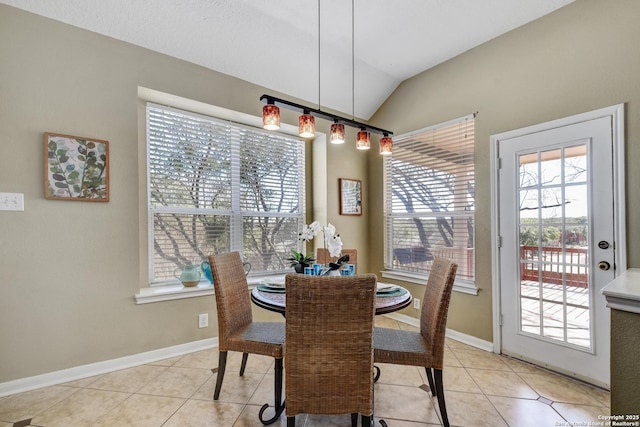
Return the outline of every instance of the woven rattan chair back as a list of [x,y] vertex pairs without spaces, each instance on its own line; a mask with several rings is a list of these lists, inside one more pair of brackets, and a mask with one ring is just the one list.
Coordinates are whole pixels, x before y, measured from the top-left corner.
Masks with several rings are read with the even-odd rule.
[[238,252],[229,252],[210,256],[209,260],[212,272],[217,307],[219,351],[228,351],[229,337],[252,322],[252,315],[250,293],[244,270],[242,261]]
[[373,321],[375,309],[376,276],[372,274],[351,276],[317,276],[290,274],[286,276],[286,311],[285,386],[288,426],[295,425],[295,414],[352,414],[352,420],[358,412],[370,423],[373,412]]
[[449,427],[449,423],[446,408],[443,384],[443,366],[446,324],[452,289],[457,269],[457,264],[444,258],[435,257],[425,289],[420,319],[420,332],[405,330],[376,327],[374,331],[374,358],[377,363],[386,363],[403,365],[424,366],[432,395],[437,397],[444,427]]
[[214,400],[218,400],[226,369],[227,351],[243,352],[239,375],[243,376],[247,363],[248,353],[270,356],[275,358],[274,369],[275,373],[274,388],[274,401],[275,415],[270,420],[263,420],[263,414],[269,405],[265,404],[259,412],[260,419],[266,424],[273,422],[279,418],[284,409],[282,402],[282,394],[284,326],[284,322],[253,322],[250,294],[242,261],[238,252],[228,252],[209,256],[209,261],[213,277],[218,319],[219,355],[216,384],[214,394]]
[[457,268],[457,264],[445,258],[436,257],[433,262],[429,275],[423,298],[420,320],[420,332],[425,339],[427,343],[431,343],[430,347],[431,353],[431,368],[442,369],[443,365],[446,327],[447,319],[453,284],[455,279]]
[[[335,262],[340,257],[331,257],[328,249],[324,248],[318,248],[317,250],[316,259],[318,263],[323,264],[327,264],[331,262]],[[349,259],[348,263],[354,264],[356,272],[357,274],[357,249],[343,249],[340,255],[349,255]]]

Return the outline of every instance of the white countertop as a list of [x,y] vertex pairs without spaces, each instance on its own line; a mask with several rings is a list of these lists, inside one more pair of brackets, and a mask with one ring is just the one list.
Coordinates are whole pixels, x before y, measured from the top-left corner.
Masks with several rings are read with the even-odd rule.
[[636,268],[630,268],[612,281],[603,288],[602,292],[605,296],[607,300],[607,306],[614,309],[640,314],[640,269]]

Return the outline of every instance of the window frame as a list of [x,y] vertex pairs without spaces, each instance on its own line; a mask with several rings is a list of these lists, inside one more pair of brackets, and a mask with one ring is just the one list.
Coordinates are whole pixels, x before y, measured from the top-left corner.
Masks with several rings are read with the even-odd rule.
[[[432,212],[420,212],[401,214],[394,214],[391,197],[391,176],[393,169],[393,155],[385,158],[383,163],[384,225],[384,262],[385,268],[381,273],[381,277],[425,285],[428,277],[428,271],[412,271],[394,266],[394,249],[392,245],[393,239],[393,228],[390,221],[399,218],[424,217],[436,217]],[[475,236],[476,227],[475,214],[475,197],[474,199],[474,207],[471,214],[458,210],[447,211],[446,217],[471,217],[473,221],[473,244],[472,261],[473,275],[472,279],[465,279],[458,276],[454,282],[454,291],[475,295],[479,294],[476,285],[475,266],[475,249],[476,245]],[[475,114],[470,114],[465,116],[403,134],[394,137],[394,145],[402,144],[402,140],[414,137],[418,137],[470,120],[475,120]],[[473,148],[475,151],[475,128],[474,130]],[[475,160],[474,162],[473,179],[475,183]],[[468,197],[460,193],[454,193],[461,197]]]
[[[149,99],[144,99],[144,149],[147,165],[145,173],[146,179],[145,191],[147,200],[146,209],[147,222],[146,233],[148,249],[147,253],[148,257],[147,267],[148,287],[153,288],[165,287],[168,293],[174,292],[172,286],[181,286],[178,279],[166,280],[154,280],[154,243],[155,239],[154,220],[154,213],[163,212],[197,213],[191,208],[180,208],[152,207],[150,194],[151,188],[149,161],[150,150],[149,137],[149,122],[147,114],[149,105],[155,108],[165,109],[207,120],[211,120],[215,122],[223,122],[227,125],[262,134],[273,134],[274,132],[264,130],[258,126],[258,117],[235,112],[217,107],[212,107],[214,111],[223,111],[222,117],[213,114],[209,111],[202,112],[198,109],[186,107],[179,102],[177,106],[166,103],[161,104]],[[279,132],[279,136],[297,140],[300,145],[299,163],[301,162],[297,185],[299,210],[295,213],[285,212],[247,210],[240,209],[238,201],[240,190],[235,190],[231,208],[227,210],[211,210],[210,214],[223,214],[229,216],[230,250],[236,250],[243,254],[243,221],[246,216],[291,217],[298,219],[298,234],[304,224],[306,215],[305,176],[305,141],[297,136],[291,129],[286,128]],[[252,276],[251,282],[275,275],[283,275],[287,267],[280,270],[268,270]],[[235,157],[231,165],[232,175],[238,175],[240,159]],[[203,276],[198,289],[210,288],[211,284]],[[251,120],[238,120],[227,117],[228,115],[248,118]],[[191,292],[192,296],[200,296],[195,292]],[[234,176],[232,180],[238,180],[239,176]],[[235,149],[236,155],[241,150]],[[150,294],[146,291],[140,294]]]

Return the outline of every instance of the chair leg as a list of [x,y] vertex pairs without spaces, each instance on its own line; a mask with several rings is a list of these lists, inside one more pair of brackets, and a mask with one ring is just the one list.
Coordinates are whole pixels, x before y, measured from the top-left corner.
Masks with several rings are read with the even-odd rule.
[[295,427],[295,416],[288,416],[287,419],[287,427]]
[[362,423],[362,427],[373,427],[373,416],[368,416],[362,415],[361,417]]
[[239,376],[243,376],[246,366],[248,357],[248,353],[243,353],[241,365]]
[[425,369],[429,385],[432,396],[436,397],[436,391],[433,378],[432,369],[430,368],[425,367]]
[[353,427],[357,427],[358,415],[358,413],[351,413],[351,426]]
[[222,350],[219,354],[219,360],[217,376],[216,384],[213,399],[218,400],[222,385],[226,368],[227,352]]
[[449,427],[449,422],[447,414],[444,395],[443,382],[443,371],[440,369],[434,369],[436,391],[438,403],[444,427]]

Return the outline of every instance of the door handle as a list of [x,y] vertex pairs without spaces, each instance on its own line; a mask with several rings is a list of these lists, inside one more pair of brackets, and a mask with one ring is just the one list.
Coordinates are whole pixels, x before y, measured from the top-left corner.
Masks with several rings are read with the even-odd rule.
[[598,265],[598,268],[601,270],[606,271],[610,269],[610,265],[608,262],[604,261],[600,261]]

